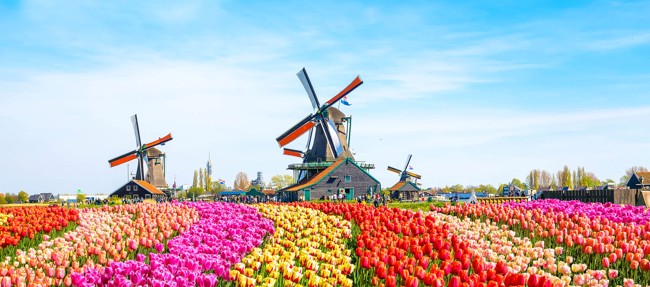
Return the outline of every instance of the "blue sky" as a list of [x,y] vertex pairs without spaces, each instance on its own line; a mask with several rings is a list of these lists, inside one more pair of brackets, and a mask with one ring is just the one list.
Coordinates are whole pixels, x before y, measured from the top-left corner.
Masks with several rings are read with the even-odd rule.
[[[309,100],[295,74],[305,66],[322,101],[332,96],[359,74],[365,83],[347,97],[353,105],[341,109],[354,117],[351,145],[358,160],[375,163],[378,168],[371,173],[388,187],[398,179],[385,166],[402,166],[407,154],[412,153],[414,171],[423,175],[424,186],[497,184],[524,177],[533,167],[556,172],[566,164],[573,169],[581,165],[601,178],[617,179],[632,165],[650,166],[645,150],[649,147],[650,137],[645,124],[650,116],[650,42],[649,1],[411,1],[406,3],[345,1],[331,3],[212,1],[159,1],[144,4],[131,1],[0,1],[0,131],[2,192],[41,192],[68,193],[80,188],[88,193],[110,193],[126,180],[127,167],[109,168],[106,161],[135,147],[129,116],[138,113],[143,140],[149,141],[171,132],[175,139],[163,148],[168,156],[168,183],[191,184],[193,170],[203,166],[211,153],[215,178],[224,178],[230,185],[240,170],[252,177],[261,170],[267,179],[283,172],[293,158],[283,156],[274,139],[311,111]],[[291,147],[302,148],[306,139],[299,139]]]

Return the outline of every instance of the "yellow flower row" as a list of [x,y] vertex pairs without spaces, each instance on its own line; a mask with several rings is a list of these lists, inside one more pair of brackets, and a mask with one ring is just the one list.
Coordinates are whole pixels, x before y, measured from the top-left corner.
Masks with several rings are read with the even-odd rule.
[[274,221],[276,226],[276,230],[273,237],[269,238],[262,248],[256,248],[231,270],[231,278],[237,281],[238,285],[247,287],[260,286],[275,286],[277,282],[282,286],[291,286],[296,287],[303,286],[318,287],[341,286],[347,287],[352,286],[352,281],[348,276],[356,267],[351,263],[350,250],[346,249],[345,245],[350,236],[351,223],[339,217],[327,215],[319,211],[301,207],[260,204],[255,206],[264,216]]

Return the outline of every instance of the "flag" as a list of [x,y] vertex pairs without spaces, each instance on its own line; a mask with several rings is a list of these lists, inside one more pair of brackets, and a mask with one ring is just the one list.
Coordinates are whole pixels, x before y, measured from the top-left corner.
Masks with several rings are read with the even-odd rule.
[[219,184],[224,185],[225,185],[226,181],[222,179],[219,179]]
[[410,169],[408,170],[413,170],[413,167],[411,166],[407,167]]
[[344,105],[348,106],[352,105],[347,101],[347,96],[344,96],[342,100],[341,98],[341,103]]

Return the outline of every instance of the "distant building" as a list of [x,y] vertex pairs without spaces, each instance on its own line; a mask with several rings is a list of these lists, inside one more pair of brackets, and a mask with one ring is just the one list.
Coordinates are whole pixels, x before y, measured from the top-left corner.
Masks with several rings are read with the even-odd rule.
[[626,185],[629,189],[643,189],[650,188],[650,171],[636,171],[638,172],[633,173]]
[[29,196],[28,201],[31,203],[42,203],[56,201],[56,197],[51,193],[39,193],[41,194],[36,194]]
[[163,199],[167,197],[166,194],[151,184],[145,181],[139,180],[132,180],[127,183],[109,195],[109,197],[116,196],[120,198],[137,199]]
[[399,181],[389,189],[392,199],[411,200],[417,200],[420,189],[416,184],[410,181]]

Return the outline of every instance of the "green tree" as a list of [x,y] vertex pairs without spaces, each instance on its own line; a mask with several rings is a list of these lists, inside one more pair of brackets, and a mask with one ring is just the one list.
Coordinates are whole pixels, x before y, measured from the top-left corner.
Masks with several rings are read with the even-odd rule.
[[0,194],[0,204],[6,204],[7,202],[4,194]]
[[459,192],[463,192],[465,189],[466,188],[462,185],[460,184],[456,184],[450,187],[450,192],[458,193]]
[[193,182],[192,187],[198,187],[198,171],[196,170],[194,171]]
[[288,174],[283,174],[285,175],[274,175],[271,179],[270,185],[272,189],[279,190],[290,185],[294,183],[294,180],[292,176]]
[[199,171],[199,183],[198,187],[202,187],[203,189],[205,186],[204,182],[205,170],[202,168],[200,168]]
[[5,199],[6,203],[10,204],[15,202],[15,196],[11,194],[7,194],[6,196],[5,194]]
[[78,193],[80,194],[77,194],[76,199],[78,203],[84,203],[86,199],[86,195],[82,193]]
[[522,189],[526,189],[526,186],[518,179],[517,178],[513,178],[511,182],[510,181],[510,185],[516,186]]
[[18,193],[18,200],[23,203],[24,203],[28,202],[29,196],[30,195],[26,192],[22,190]]
[[246,173],[242,172],[239,172],[236,176],[234,183],[234,189],[237,190],[248,191],[250,188],[251,184]]
[[188,198],[195,198],[205,193],[205,190],[201,187],[192,187],[187,191],[186,196]]
[[503,195],[503,188],[507,186],[508,185],[503,183],[501,184],[500,184],[497,190],[496,194],[499,195]]
[[480,191],[484,192],[488,194],[497,194],[497,189],[493,186],[489,184],[485,185],[482,184],[478,186],[478,191]]
[[574,185],[573,182],[572,177],[572,173],[568,166],[566,164],[563,169],[563,170],[557,172],[558,188],[567,187],[570,189],[572,189]]

